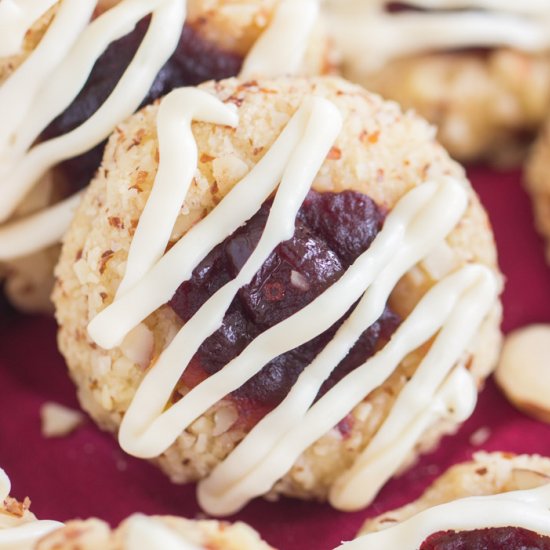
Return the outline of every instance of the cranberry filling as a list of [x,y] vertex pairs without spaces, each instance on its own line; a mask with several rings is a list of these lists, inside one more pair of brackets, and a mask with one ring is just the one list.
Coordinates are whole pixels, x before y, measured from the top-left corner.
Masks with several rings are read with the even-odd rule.
[[434,11],[432,10],[428,10],[424,8],[413,6],[405,2],[388,2],[385,7],[385,10],[390,13],[409,12],[417,12]]
[[495,528],[458,532],[450,531],[437,533],[429,537],[421,546],[419,550],[538,550],[550,550],[550,538],[521,528],[508,527],[504,528]]
[[386,3],[385,10],[390,13],[411,12],[419,12],[442,13],[469,11],[472,9],[471,8],[445,7],[432,7],[428,8],[414,5],[412,3],[406,2],[390,1]]
[[[445,13],[449,14],[472,11],[472,8],[467,7],[463,8],[454,7],[452,8],[445,7],[435,8],[426,8],[412,5],[406,2],[388,2],[385,6],[385,11],[388,13],[402,13],[406,12],[411,13]],[[467,46],[463,47],[459,47],[442,49],[436,50],[448,54],[456,54],[460,55],[465,54],[471,54],[483,59],[489,56],[493,48],[489,47],[473,46]]]
[[[243,59],[239,55],[224,51],[205,39],[191,27],[186,25],[183,29],[178,46],[173,55],[160,71],[142,105],[148,104],[176,88],[184,86],[194,86],[211,79],[218,80],[239,74]],[[97,61],[86,84],[72,104],[47,127],[41,135],[41,139],[50,139],[66,133],[81,125],[102,105],[112,92],[137,51],[147,30],[149,18],[140,22],[132,32],[111,44]],[[62,173],[75,190],[85,187],[93,176],[101,161],[105,144],[104,142],[91,151],[73,159],[68,160],[61,165]]]
[[[366,196],[356,192],[320,193],[310,191],[297,217],[294,237],[276,248],[250,283],[241,289],[229,308],[221,328],[203,343],[182,378],[182,384],[188,389],[221,369],[260,334],[305,307],[341,277],[345,271],[370,245],[382,226],[384,216],[375,203]],[[204,302],[223,285],[235,277],[258,243],[272,205],[268,201],[251,220],[214,249],[194,271],[190,280],[182,284],[169,304],[184,322],[188,321]],[[255,376],[232,395],[242,413],[250,415],[250,422],[255,422],[282,401],[303,370],[332,338],[344,319],[341,319],[325,332],[307,343],[272,360]],[[321,393],[325,392],[349,372],[363,363],[387,341],[399,323],[397,316],[387,307],[380,319],[364,332],[357,343],[324,384]]]

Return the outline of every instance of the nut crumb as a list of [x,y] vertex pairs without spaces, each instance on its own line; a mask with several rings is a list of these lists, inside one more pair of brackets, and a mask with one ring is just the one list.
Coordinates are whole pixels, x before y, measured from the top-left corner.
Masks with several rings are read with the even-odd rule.
[[64,437],[70,434],[80,426],[84,421],[85,417],[81,412],[73,410],[59,404],[51,402],[44,403],[40,409],[41,423],[41,432],[44,438]]
[[14,498],[8,497],[4,500],[3,507],[3,512],[18,518],[22,518],[29,509],[31,504],[30,498],[26,497],[23,502],[20,502]]
[[469,442],[472,446],[478,447],[483,445],[487,442],[491,435],[491,430],[486,426],[480,428],[470,435]]

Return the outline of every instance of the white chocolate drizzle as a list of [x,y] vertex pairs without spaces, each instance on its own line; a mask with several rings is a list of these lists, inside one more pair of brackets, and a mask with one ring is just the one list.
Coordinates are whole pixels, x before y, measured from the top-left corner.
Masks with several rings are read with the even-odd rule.
[[503,493],[497,495],[468,497],[433,507],[423,511],[403,522],[378,532],[370,533],[341,545],[338,549],[347,550],[416,550],[433,534],[443,531],[470,531],[479,529],[512,527],[525,529],[550,538],[550,484],[533,489]]
[[199,546],[187,540],[179,533],[165,525],[161,521],[139,514],[137,514],[128,519],[126,524],[127,528],[127,534],[125,542],[125,550],[201,550],[203,546]]
[[26,510],[21,517],[14,516],[2,509],[2,504],[8,498],[11,488],[10,480],[2,469],[0,469],[0,550],[32,550],[36,542],[45,535],[63,526],[62,523],[51,521],[38,521],[33,514]]
[[[185,19],[186,5],[185,0],[124,0],[90,22],[97,0],[64,0],[41,42],[25,61],[0,87],[0,115],[3,121],[0,134],[0,221],[6,221],[42,176],[56,164],[90,150],[108,136],[118,124],[136,110],[149,90],[157,74],[176,48]],[[53,119],[67,108],[83,87],[95,62],[111,42],[130,32],[137,22],[149,14],[153,15],[146,34],[136,54],[112,93],[94,115],[80,126],[65,135],[34,145],[37,138]],[[44,213],[17,225],[17,234],[21,252],[36,250],[39,243],[45,246],[58,242],[68,227],[71,217],[64,214],[52,225],[52,216]],[[23,19],[28,20],[37,6],[25,1],[17,3]],[[13,244],[7,240],[13,232],[9,230],[0,234],[0,248],[14,249]],[[12,35],[0,34],[0,51],[7,45]],[[68,213],[68,209],[61,205],[54,212]],[[71,206],[79,199],[75,197],[68,202]]]
[[[133,455],[150,458],[162,453],[178,437],[183,427],[187,426],[218,401],[242,384],[265,364],[259,356],[255,362],[236,361],[194,389],[175,405],[163,411],[185,367],[191,360],[203,341],[221,326],[225,313],[240,288],[249,283],[277,245],[293,236],[296,215],[310,188],[312,180],[322,164],[341,128],[341,120],[338,110],[329,102],[320,98],[314,98],[298,111],[293,120],[299,124],[293,142],[289,140],[288,157],[271,159],[277,165],[286,166],[260,242],[236,278],[216,292],[182,328],[169,346],[164,351],[137,391],[120,427],[119,441],[123,449]],[[258,186],[271,167],[265,156],[248,177],[250,184]],[[269,348],[257,345],[256,354],[265,354]],[[203,222],[211,229],[212,219],[209,215]],[[178,271],[176,262],[171,262],[170,271]],[[199,241],[204,256],[210,251]],[[258,210],[263,202],[262,200],[252,205]],[[275,174],[273,187],[280,183]]]
[[406,3],[414,7],[433,11],[387,13],[386,8],[390,2],[386,0],[326,0],[324,4],[328,27],[332,32],[347,63],[364,72],[374,71],[392,59],[424,52],[475,47],[509,47],[528,52],[542,52],[550,47],[550,3],[545,0],[535,0],[528,2],[518,2],[514,0],[411,0]]
[[[62,63],[42,79],[39,93],[37,88],[32,107],[28,111],[23,121],[18,121],[18,132],[8,125],[7,138],[14,149],[9,156],[14,166],[2,166],[0,220],[6,220],[36,182],[51,168],[58,163],[88,151],[107,137],[118,123],[133,114],[149,90],[158,72],[176,48],[185,17],[184,3],[179,0],[125,0],[96,19],[86,28],[70,52],[66,52]],[[136,23],[152,11],[152,21],[134,58],[110,96],[89,119],[76,129],[64,135],[39,144],[22,154],[26,147],[49,122],[66,108],[82,88],[94,63],[108,44],[128,33]],[[2,111],[12,109],[12,104],[0,97]],[[10,88],[10,78],[2,88],[2,92]],[[56,18],[49,33],[61,22]],[[20,69],[27,69],[31,57]],[[66,23],[62,28],[62,32],[66,32]],[[13,78],[21,74],[17,70]]]
[[[75,211],[81,199],[82,192],[78,192],[65,200],[37,213],[16,221],[0,226],[0,261],[8,261],[23,257],[46,248],[57,243],[72,220]],[[29,235],[33,235],[33,239],[29,239]]]
[[[137,256],[148,249],[146,264],[124,275],[132,283],[89,323],[89,336],[106,350],[120,345],[128,333],[158,308],[169,301],[182,282],[189,279],[194,269],[215,246],[252,217],[275,190],[275,198],[259,244],[236,277],[215,293],[183,327],[145,375],[123,419],[118,435],[122,448],[133,455],[148,459],[162,454],[193,421],[260,371],[266,363],[320,335],[342,317],[360,299],[359,303],[332,340],[302,374],[285,400],[253,429],[241,444],[198,487],[200,505],[211,514],[224,515],[237,511],[253,497],[267,492],[290,468],[303,451],[334,426],[394,372],[405,356],[435,336],[434,342],[379,431],[351,469],[336,481],[329,496],[332,504],[341,509],[355,509],[368,503],[408,456],[427,427],[444,418],[459,422],[470,416],[478,396],[474,379],[461,363],[474,336],[497,296],[497,281],[490,269],[480,265],[466,266],[445,277],[427,293],[384,348],[313,404],[320,387],[362,334],[381,315],[393,288],[404,274],[439,248],[464,214],[468,196],[462,184],[448,177],[421,185],[405,195],[391,211],[375,241],[333,285],[303,309],[259,336],[237,357],[173,404],[167,405],[183,372],[204,340],[220,327],[226,312],[239,289],[249,283],[277,245],[293,236],[296,214],[341,129],[341,114],[331,102],[317,97],[307,97],[264,157],[224,198],[212,212],[194,226],[163,256],[157,259],[175,222],[175,217],[158,229],[147,221],[148,246],[144,239],[131,245]],[[176,92],[162,104],[157,123],[160,143],[167,143],[175,128],[183,126],[185,134],[204,97],[191,94],[183,112]],[[193,174],[197,166],[197,147],[182,139],[171,153],[191,164],[184,173]],[[179,181],[179,172],[170,172],[171,163],[161,151],[158,180]],[[156,211],[169,196],[159,190],[146,207]],[[363,491],[362,482],[372,483],[372,492]]]
[[[121,121],[127,118],[138,108],[161,68],[175,50],[186,18],[186,0],[123,0],[90,22],[98,0],[64,0],[40,43],[24,62],[0,87],[0,180],[0,222],[7,221],[33,187],[47,171],[59,163],[88,151],[105,139]],[[138,21],[149,14],[153,15],[148,30],[134,58],[111,94],[100,108],[82,125],[66,134],[42,143],[35,144],[39,135],[76,97],[84,85],[96,61],[109,44],[130,32]],[[250,58],[244,64],[244,74],[254,72],[255,76],[261,75],[292,74],[300,69],[318,12],[317,0],[282,0],[276,9],[271,24],[253,47]],[[17,52],[26,33],[37,18],[54,4],[56,0],[3,0],[0,4],[0,55]],[[43,215],[20,227],[18,235],[22,250],[35,250],[40,240],[45,245],[59,241],[68,227],[69,218],[65,217],[53,226],[48,226],[51,217]],[[0,247],[14,248],[0,235]],[[48,239],[36,238],[41,233],[48,234]]]
[[32,24],[47,12],[59,0],[2,0],[0,3],[0,34],[3,38],[0,42],[0,57],[6,57],[16,55],[21,51],[26,33],[31,28]]
[[303,62],[309,42],[310,35],[318,19],[319,5],[317,0],[282,0],[275,13],[271,24],[253,46],[243,65],[240,77],[246,79],[259,75],[263,77],[274,77],[287,74],[296,74]]

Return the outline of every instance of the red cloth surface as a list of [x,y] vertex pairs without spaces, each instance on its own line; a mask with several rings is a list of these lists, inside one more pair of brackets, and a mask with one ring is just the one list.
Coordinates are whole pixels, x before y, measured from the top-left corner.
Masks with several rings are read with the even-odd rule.
[[[54,322],[49,319],[11,315],[0,318],[0,463],[12,479],[14,497],[32,497],[32,509],[40,518],[63,520],[78,517],[98,516],[115,524],[131,513],[176,514],[193,518],[201,515],[194,498],[194,486],[174,486],[150,464],[125,456],[111,436],[101,432],[90,422],[66,438],[45,441],[40,434],[39,410],[43,401],[50,400],[77,407],[74,389],[66,374],[63,360],[56,351]],[[353,538],[363,519],[415,499],[432,479],[454,463],[468,459],[478,449],[550,454],[550,427],[515,412],[490,381],[482,395],[476,412],[455,437],[446,438],[436,452],[421,459],[415,468],[389,483],[369,509],[353,514],[339,513],[326,505],[288,500],[272,503],[257,499],[236,517],[248,522],[262,533],[268,542],[281,550],[330,550],[341,541]],[[533,231],[529,199],[520,187],[521,173],[497,173],[481,167],[470,170],[474,184],[490,213],[500,248],[501,266],[508,279],[504,300],[505,312],[504,331],[535,322],[550,322],[550,271],[544,263],[542,242]],[[471,435],[481,428],[488,428],[489,438],[481,447],[472,446]]]

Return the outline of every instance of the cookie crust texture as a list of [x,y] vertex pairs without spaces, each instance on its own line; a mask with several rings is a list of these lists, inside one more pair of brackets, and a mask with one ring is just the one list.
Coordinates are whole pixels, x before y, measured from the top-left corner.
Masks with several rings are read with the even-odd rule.
[[[492,453],[480,452],[475,454],[472,461],[456,465],[450,468],[429,487],[419,499],[396,510],[391,511],[367,521],[362,528],[359,535],[382,530],[395,524],[404,521],[428,508],[470,496],[487,496],[494,495],[504,492],[533,488],[544,483],[545,476],[550,476],[550,458],[543,457],[538,455],[516,455],[509,453],[498,452]],[[532,472],[540,475],[540,479],[533,484],[533,479],[525,473]]]
[[[244,57],[269,25],[280,0],[189,0],[186,24],[190,26],[209,42],[224,50]],[[61,249],[57,244],[45,250],[0,265],[0,279],[6,279],[5,291],[11,302],[20,310],[32,312],[52,312],[50,296],[53,285],[53,270]],[[67,196],[67,181],[53,169],[43,179],[16,212],[14,218],[22,217],[52,205]],[[21,53],[10,57],[0,57],[0,85],[23,63],[39,44],[54,18],[61,3],[57,3],[27,31]],[[304,59],[302,71],[304,75],[324,74],[333,71],[331,48],[325,37],[323,26],[320,22],[314,30]],[[96,12],[96,16],[117,4],[120,0],[99,0]]]
[[412,108],[438,127],[438,138],[453,157],[462,161],[487,160],[503,166],[519,165],[524,158],[528,145],[546,118],[550,105],[550,58],[547,53],[531,54],[509,49],[497,48],[483,53],[465,52],[429,53],[392,60],[375,72],[366,74],[344,63],[343,72],[346,77],[385,97],[400,102],[405,108]]
[[[182,537],[182,541],[194,543],[210,550],[276,550],[260,538],[257,532],[242,522],[232,524],[215,521],[193,521],[170,516],[152,518],[167,528],[175,535]],[[123,550],[127,549],[126,542],[132,518],[128,518],[117,529],[111,529],[107,523],[97,519],[71,521],[64,527],[46,536],[36,544],[35,550],[72,550],[76,548],[80,550]]]
[[[258,533],[243,522],[232,523],[210,520],[193,521],[174,516],[154,516],[147,518],[132,516],[113,529],[104,521],[94,518],[83,520],[73,520],[43,536],[32,545],[32,550],[117,550],[123,550],[127,548],[126,542],[134,520],[146,519],[162,526],[182,541],[194,543],[210,550],[276,550],[261,539]],[[6,528],[32,524],[38,519],[29,509],[30,501],[27,497],[23,503],[9,496],[0,506],[0,519],[4,521]]]
[[[307,79],[286,78],[248,82],[231,79],[218,83],[207,83],[200,88],[237,107],[241,121],[236,129],[195,122],[192,127],[199,151],[197,172],[172,234],[174,242],[198,220],[205,216],[219,201],[263,156],[306,96],[313,94],[332,100],[344,116],[344,129],[313,183],[314,190],[335,192],[351,189],[365,193],[383,208],[391,209],[407,191],[429,179],[445,175],[455,176],[469,192],[469,208],[447,241],[458,267],[471,262],[486,264],[499,276],[493,237],[488,219],[463,171],[434,139],[434,128],[412,113],[403,114],[398,106],[336,77]],[[153,183],[158,165],[156,122],[157,104],[146,108],[119,127],[110,140],[102,167],[89,189],[64,242],[62,256],[56,271],[57,281],[54,296],[60,328],[58,339],[83,405],[102,427],[115,433],[151,358],[139,365],[124,354],[123,347],[106,352],[88,340],[86,328],[90,320],[111,302],[122,276],[131,239]],[[414,372],[424,352],[420,349],[407,358],[391,378],[352,411],[353,427],[345,438],[334,428],[300,457],[290,472],[273,488],[274,492],[305,498],[324,499],[338,474],[348,469],[387,415],[408,374]],[[177,483],[203,478],[227,455],[246,434],[240,428],[220,428],[235,411],[231,401],[220,402],[190,426],[156,462]],[[501,303],[497,301],[464,359],[480,386],[495,364],[500,342]],[[405,276],[393,292],[390,303],[394,311],[405,317],[435,280],[420,266]],[[170,307],[164,305],[145,321],[154,343],[150,355],[156,358],[182,324]],[[421,451],[431,449],[443,434],[455,431],[456,424],[441,422],[428,429],[408,463]]]

